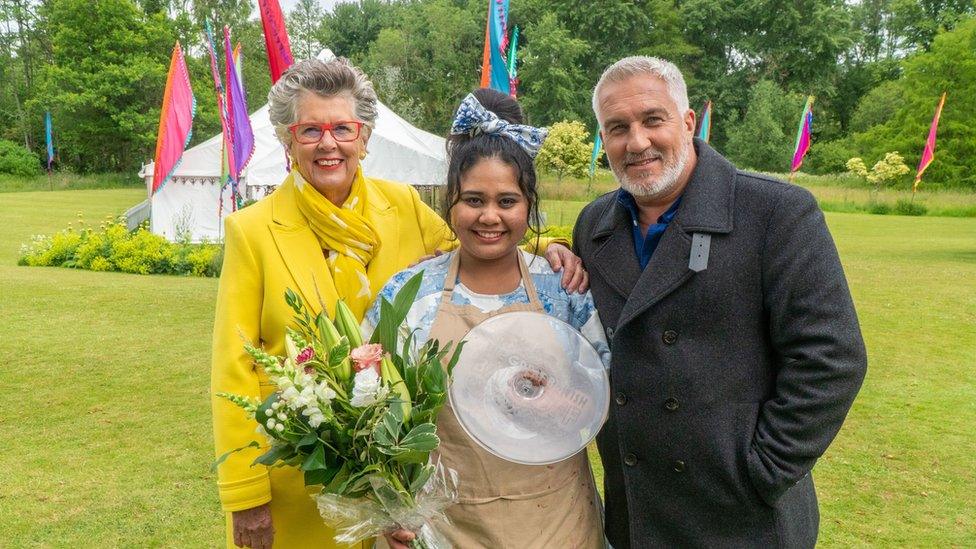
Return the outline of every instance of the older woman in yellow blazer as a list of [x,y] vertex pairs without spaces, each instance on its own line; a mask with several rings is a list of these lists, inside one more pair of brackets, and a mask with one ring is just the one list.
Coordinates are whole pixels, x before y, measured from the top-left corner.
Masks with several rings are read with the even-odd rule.
[[[226,218],[224,260],[218,293],[213,342],[212,393],[225,392],[265,398],[275,390],[262,370],[255,366],[243,349],[245,339],[263,345],[270,353],[284,354],[284,328],[292,321],[292,313],[283,300],[286,289],[296,290],[315,313],[324,305],[332,315],[338,298],[344,299],[359,317],[390,276],[424,256],[452,246],[452,234],[442,219],[419,199],[417,191],[408,185],[364,177],[360,166],[377,113],[377,97],[365,75],[342,58],[326,62],[312,59],[300,62],[285,72],[269,93],[270,117],[279,138],[288,149],[293,170],[271,196]],[[227,516],[227,544],[258,549],[274,547],[334,547],[333,534],[324,525],[297,469],[250,466],[263,449],[249,449],[232,454],[217,468],[220,501]],[[232,403],[214,397],[213,408],[216,456],[258,440],[255,422],[246,419]],[[564,246],[550,245],[547,255],[552,264],[565,266],[567,289],[586,284],[577,258]]]

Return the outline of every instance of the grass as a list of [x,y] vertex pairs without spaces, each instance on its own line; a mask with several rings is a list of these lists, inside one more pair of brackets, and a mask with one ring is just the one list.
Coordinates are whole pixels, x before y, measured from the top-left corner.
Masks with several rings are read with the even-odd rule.
[[[19,245],[35,233],[50,233],[67,225],[80,210],[91,221],[120,212],[145,197],[141,189],[0,194],[0,306],[5,320],[0,325],[0,428],[6,444],[0,460],[5,476],[0,496],[0,546],[221,546],[223,541],[222,521],[212,475],[209,399],[209,340],[216,283],[213,279],[132,275],[14,266]],[[976,515],[971,504],[976,475],[973,427],[976,417],[976,219],[828,213],[828,219],[849,278],[869,350],[870,366],[867,380],[840,435],[815,470],[822,514],[821,546],[976,546]],[[569,213],[578,205],[559,203]]]
[[125,188],[142,189],[145,194],[145,182],[133,173],[108,173],[84,175],[67,172],[54,172],[51,176],[43,175],[26,177],[0,174],[0,193],[11,192],[20,192],[62,190],[113,189]]
[[[858,178],[847,175],[819,176],[799,174],[795,182],[811,191],[824,211],[851,213],[878,213],[879,206],[893,213],[898,200],[911,200],[910,186],[904,183],[896,188],[887,188],[878,192]],[[560,183],[553,176],[543,175],[540,179],[540,196],[544,197],[543,211],[547,212],[549,225],[573,225],[580,209],[592,199],[618,187],[610,171],[599,169],[592,183],[585,179],[566,178]],[[926,216],[953,217],[976,217],[976,192],[963,189],[932,188],[923,182],[913,202],[927,208]],[[774,177],[785,180],[789,174],[768,174]],[[562,205],[552,205],[553,200],[566,203]]]

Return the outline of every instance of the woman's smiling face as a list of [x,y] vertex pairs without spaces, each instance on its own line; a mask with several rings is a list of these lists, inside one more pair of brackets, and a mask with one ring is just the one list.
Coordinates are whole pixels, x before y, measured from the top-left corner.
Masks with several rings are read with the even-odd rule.
[[[355,175],[360,163],[360,156],[365,150],[368,129],[364,127],[355,140],[346,142],[336,141],[330,132],[325,132],[318,142],[306,144],[300,143],[293,137],[290,149],[292,158],[302,176],[321,194],[337,205],[341,205],[348,195]],[[334,124],[338,122],[359,120],[355,114],[354,101],[349,95],[321,96],[312,92],[305,92],[299,100],[296,119],[300,123],[321,123]]]
[[483,261],[489,261],[505,257],[511,254],[524,236],[528,227],[529,203],[519,186],[517,169],[497,158],[482,158],[460,177],[459,201],[451,208],[451,224],[460,242],[461,250],[468,256]]

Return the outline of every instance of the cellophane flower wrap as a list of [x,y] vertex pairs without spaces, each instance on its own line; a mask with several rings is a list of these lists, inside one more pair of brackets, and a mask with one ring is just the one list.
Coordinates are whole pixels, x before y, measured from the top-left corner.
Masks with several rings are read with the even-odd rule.
[[[457,499],[456,473],[430,458],[439,443],[435,419],[447,400],[448,381],[461,347],[430,340],[416,351],[412,334],[401,334],[400,328],[419,289],[422,273],[418,273],[405,284],[392,303],[383,298],[379,321],[369,343],[364,344],[357,321],[344,302],[338,302],[334,319],[323,312],[313,317],[299,296],[289,289],[284,298],[295,313],[294,328],[286,329],[286,357],[274,356],[248,343],[244,347],[275,385],[277,391],[262,402],[257,399],[220,392],[258,422],[257,430],[267,438],[268,450],[255,460],[254,465],[299,467],[304,473],[305,485],[322,486],[315,497],[321,516],[336,532],[335,541],[352,544],[401,527],[418,533],[413,547],[433,548],[450,546],[437,530],[436,525],[447,520],[443,511]],[[245,448],[263,445],[255,441]]]

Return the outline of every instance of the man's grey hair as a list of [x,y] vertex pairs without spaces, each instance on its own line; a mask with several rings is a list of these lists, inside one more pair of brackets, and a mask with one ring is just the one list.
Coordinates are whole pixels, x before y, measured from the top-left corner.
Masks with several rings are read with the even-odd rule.
[[287,147],[291,146],[292,136],[288,128],[298,122],[298,106],[302,96],[306,93],[313,93],[325,97],[347,95],[352,98],[356,117],[365,123],[367,135],[374,127],[378,113],[377,106],[378,101],[373,85],[362,71],[344,58],[338,57],[327,61],[316,59],[307,59],[296,63],[285,71],[268,93],[269,116],[277,137]]
[[689,108],[689,104],[686,85],[682,73],[673,63],[659,58],[647,56],[632,56],[621,59],[610,66],[604,71],[594,89],[592,97],[592,107],[595,114],[600,121],[599,100],[599,95],[604,85],[611,82],[620,82],[636,76],[653,76],[662,79],[666,84],[669,94],[676,105],[681,117]]

